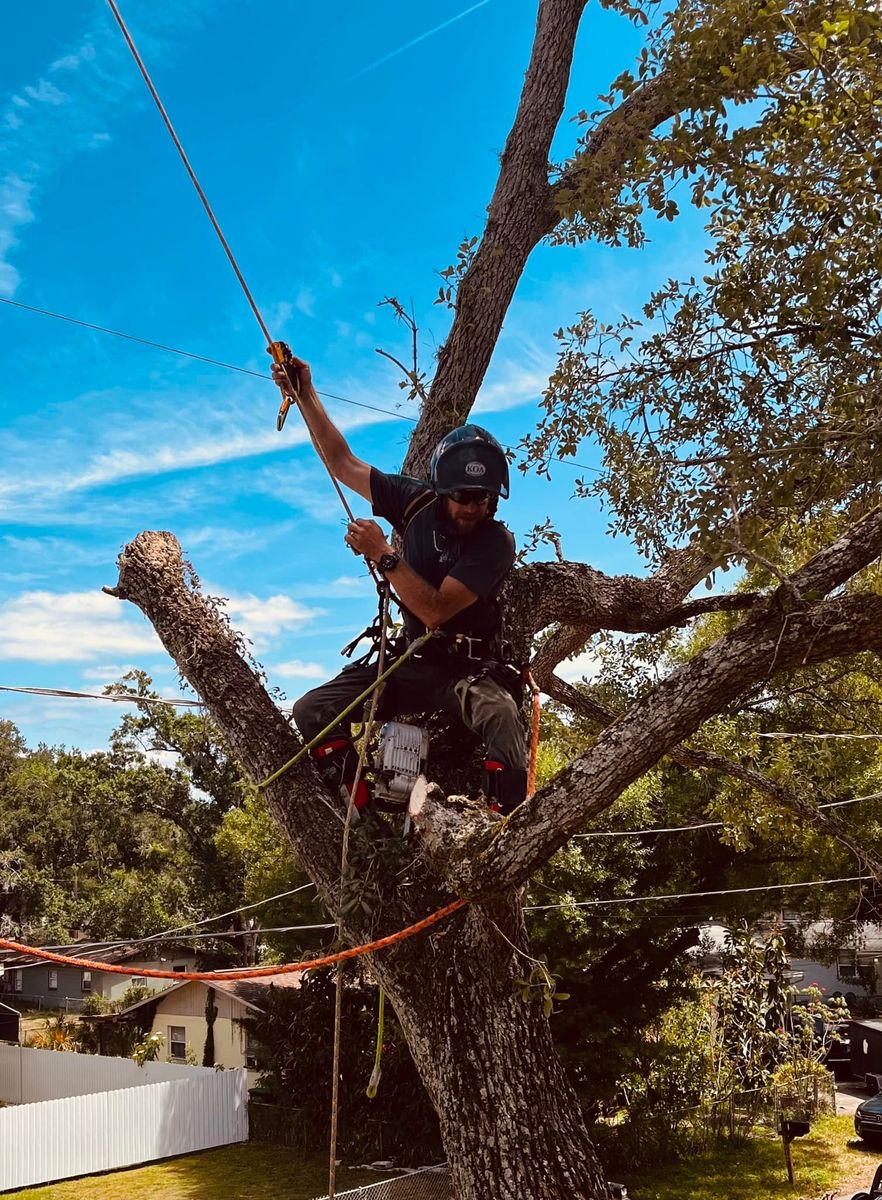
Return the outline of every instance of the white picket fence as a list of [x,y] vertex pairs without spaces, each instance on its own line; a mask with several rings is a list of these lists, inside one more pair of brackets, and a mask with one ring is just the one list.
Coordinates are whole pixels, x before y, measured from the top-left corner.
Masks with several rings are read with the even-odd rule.
[[19,1104],[59,1099],[91,1093],[116,1090],[160,1082],[215,1075],[214,1069],[161,1062],[151,1062],[139,1067],[133,1060],[116,1057],[58,1052],[0,1044],[0,1102]]
[[[246,1071],[242,1069],[221,1071],[159,1063],[147,1064],[143,1069],[128,1060],[34,1050],[0,1047],[0,1098],[13,1106],[0,1109],[0,1191],[124,1167],[245,1140],[248,1136]],[[57,1098],[44,1098],[47,1091],[54,1092]]]

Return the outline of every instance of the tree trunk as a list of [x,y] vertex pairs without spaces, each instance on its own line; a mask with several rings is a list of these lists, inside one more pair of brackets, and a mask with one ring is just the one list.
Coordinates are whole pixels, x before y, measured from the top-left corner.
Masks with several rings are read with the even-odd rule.
[[[533,988],[530,1002],[523,1001],[517,982],[531,973],[519,892],[509,892],[371,957],[371,965],[395,1007],[418,1070],[438,1113],[458,1200],[608,1200],[602,1169],[589,1141],[576,1097],[555,1054],[540,988]],[[259,675],[242,657],[243,646],[216,602],[200,594],[197,581],[172,534],[147,531],[130,543],[120,557],[120,586],[109,591],[136,604],[151,621],[169,653],[202,699],[249,776],[257,782],[279,768],[301,745],[266,692]],[[331,801],[307,759],[265,789],[270,808],[331,909],[338,891],[342,810]],[[359,857],[374,855],[365,874],[380,879],[381,891],[371,913],[348,912],[343,923],[345,940],[354,945],[407,926],[454,898],[447,883],[427,870],[427,860],[417,848],[405,874],[389,869],[380,850],[359,839],[356,829],[353,869],[358,870]],[[489,818],[474,810],[471,821],[486,830]]]
[[527,944],[518,898],[510,897],[487,906],[474,906],[455,919],[456,924],[410,949],[408,955],[376,962],[376,967],[390,996],[422,1079],[438,1112],[456,1200],[608,1200],[604,1173],[589,1140],[577,1098],[555,1052],[539,987],[528,1002],[515,981],[530,976],[531,965],[506,940],[521,948]]

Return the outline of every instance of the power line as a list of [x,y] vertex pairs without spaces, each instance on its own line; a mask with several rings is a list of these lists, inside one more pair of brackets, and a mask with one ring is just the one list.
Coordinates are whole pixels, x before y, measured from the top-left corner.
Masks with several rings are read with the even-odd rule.
[[[62,314],[6,298],[0,296],[0,302],[27,311],[156,349],[238,373],[273,382],[272,375],[161,343],[128,333],[116,330]],[[415,423],[417,419],[408,415],[354,400],[324,391],[317,393],[327,398]]]
[[[723,821],[709,821],[695,824],[672,827],[655,827],[618,831],[592,831],[573,835],[573,840],[579,839],[630,837],[660,834],[667,834],[714,828],[721,828],[727,824]],[[868,795],[855,797],[840,801],[826,803],[817,805],[818,809],[828,809],[841,807],[864,801],[882,799],[882,791]]]
[[572,908],[607,906],[722,896],[738,894],[832,885],[843,883],[861,882],[876,879],[872,874],[862,876],[772,885],[766,885],[688,893],[648,895],[644,896],[582,901],[572,901],[565,903],[525,906],[523,912],[530,912]]
[[[0,296],[0,303],[91,330],[140,344],[152,348],[235,372],[273,382],[272,376],[265,373],[161,343],[132,334],[116,330],[66,315],[6,298]],[[415,424],[418,419],[410,415],[316,389],[319,395],[342,403]],[[604,473],[599,469],[569,458],[551,455],[553,461],[598,474]]]
[[[68,689],[29,687],[17,687],[0,685],[0,692],[34,695],[67,699],[87,699],[120,703],[151,704],[179,707],[204,708],[202,701],[181,698],[173,699],[140,696],[132,694],[88,693]],[[709,821],[673,827],[652,827],[615,831],[590,831],[573,835],[573,840],[582,839],[615,838],[670,834],[725,827],[726,821]],[[819,810],[845,806],[863,801],[882,799],[882,791],[845,800],[816,805]],[[882,737],[875,734],[869,735],[824,734],[817,737]],[[807,735],[772,734],[758,734],[761,737],[811,736]]]
[[798,739],[821,740],[833,739],[854,740],[882,740],[882,733],[819,732],[761,732],[754,735],[759,738],[772,739]]
[[201,701],[181,698],[175,699],[142,696],[133,694],[120,694],[106,693],[98,694],[81,692],[68,689],[62,689],[31,687],[17,687],[0,685],[0,692],[5,692],[71,699],[87,699],[109,701],[119,703],[139,703],[177,707],[190,707],[201,708],[205,706]]
[[[226,912],[219,912],[213,917],[203,917],[184,925],[175,926],[171,929],[164,929],[156,934],[147,934],[143,937],[127,937],[115,942],[77,942],[77,948],[85,950],[100,950],[115,946],[144,946],[150,942],[166,942],[174,940],[171,935],[184,935],[184,939],[201,936],[210,937],[230,936],[226,934],[188,934],[187,930],[197,929],[199,925],[208,925],[214,920],[222,920],[227,917],[234,917],[241,912],[251,912],[252,908],[259,908],[276,900],[283,900],[290,896],[294,896],[316,886],[311,880],[310,883],[301,883],[299,887],[291,888],[286,892],[279,892],[262,900],[254,900],[252,904],[241,905]],[[299,929],[330,929],[335,927],[330,925],[291,925],[289,930]],[[72,942],[67,942],[62,946],[47,946],[42,949],[57,950],[70,949]],[[264,929],[245,929],[244,934],[263,934]]]

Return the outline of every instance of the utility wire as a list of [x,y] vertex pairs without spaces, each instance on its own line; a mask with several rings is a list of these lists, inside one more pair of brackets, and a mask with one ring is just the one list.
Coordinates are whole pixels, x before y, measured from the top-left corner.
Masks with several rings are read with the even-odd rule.
[[[274,383],[272,376],[266,373],[146,339],[142,337],[106,327],[6,298],[0,296],[0,302],[29,312],[59,320],[94,331],[99,332],[231,371],[257,378]],[[416,418],[406,414],[386,409],[317,389],[319,395],[351,405],[414,423]]]
[[861,882],[875,879],[871,874],[862,876],[771,885],[767,885],[687,893],[647,895],[643,896],[568,902],[555,904],[525,906],[523,912],[530,912],[574,908],[608,906],[687,899],[712,897],[810,887],[827,886],[843,883]]
[[834,739],[851,740],[882,740],[882,733],[819,732],[761,732],[754,735],[758,738],[773,739],[797,739],[820,740]]
[[126,703],[162,705],[172,707],[191,707],[200,708],[205,707],[201,701],[181,698],[172,700],[158,697],[148,697],[131,694],[116,694],[110,693],[94,694],[65,689],[30,687],[17,687],[0,685],[0,692],[5,692],[71,699],[87,699]]
[[[148,697],[126,694],[96,694],[64,689],[29,687],[17,687],[0,685],[0,692],[27,694],[68,699],[87,699],[140,704],[154,704],[175,707],[204,707],[201,701],[181,698],[174,700],[156,697]],[[672,827],[657,827],[612,831],[590,831],[573,835],[573,840],[584,839],[614,838],[669,834],[725,827],[726,821],[709,821]],[[816,805],[819,810],[837,808],[864,801],[882,799],[882,791],[844,800]],[[826,736],[882,737],[882,735],[822,735]],[[788,735],[761,735],[757,736],[792,736]]]
[[[0,296],[0,302],[19,309],[120,338],[217,367],[273,382],[272,375],[160,343],[135,335],[106,327],[6,298]],[[404,413],[361,402],[333,393],[316,389],[319,395],[342,403],[415,424],[418,419]],[[576,468],[599,474],[603,473],[600,469],[570,458],[552,455],[551,460]]]
[[[672,827],[650,827],[642,829],[637,829],[617,831],[594,831],[573,835],[573,839],[612,838],[676,833],[713,828],[720,828],[728,823],[721,821],[710,821],[695,824]],[[882,799],[882,791],[868,795],[855,797],[840,801],[826,803],[817,805],[818,810],[842,807],[864,801]]]
[[[291,888],[286,892],[279,892],[262,900],[254,900],[252,904],[241,905],[237,908],[230,908],[229,912],[219,912],[213,917],[203,917],[198,920],[191,920],[190,924],[177,926],[171,929],[164,929],[156,934],[147,934],[143,937],[126,937],[117,942],[65,942],[64,946],[45,946],[40,949],[55,950],[67,950],[75,943],[78,950],[100,950],[115,946],[144,946],[150,942],[166,942],[174,940],[171,935],[184,935],[184,939],[202,936],[207,937],[227,937],[227,934],[188,934],[187,930],[197,929],[199,925],[208,925],[214,920],[222,920],[227,917],[234,917],[241,912],[251,912],[252,908],[259,908],[276,900],[284,900],[289,896],[293,896],[317,886],[311,883],[301,883],[299,888]],[[288,931],[299,929],[333,929],[332,925],[291,925]],[[264,929],[245,929],[244,934],[263,934]]]

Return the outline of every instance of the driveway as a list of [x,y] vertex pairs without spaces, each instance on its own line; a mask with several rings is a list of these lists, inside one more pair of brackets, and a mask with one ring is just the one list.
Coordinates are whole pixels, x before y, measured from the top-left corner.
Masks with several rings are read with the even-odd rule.
[[836,1109],[837,1115],[846,1114],[853,1114],[860,1103],[869,1098],[869,1094],[863,1085],[853,1081],[836,1081]]

